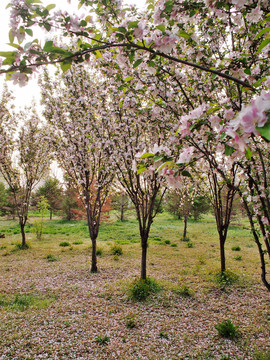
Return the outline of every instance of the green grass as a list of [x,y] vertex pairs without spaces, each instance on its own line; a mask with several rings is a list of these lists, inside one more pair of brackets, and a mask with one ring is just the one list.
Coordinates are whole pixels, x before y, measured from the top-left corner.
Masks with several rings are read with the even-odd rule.
[[13,311],[24,311],[30,308],[39,309],[41,309],[46,308],[56,300],[56,296],[44,296],[32,294],[16,294],[12,296],[0,295],[0,308]]

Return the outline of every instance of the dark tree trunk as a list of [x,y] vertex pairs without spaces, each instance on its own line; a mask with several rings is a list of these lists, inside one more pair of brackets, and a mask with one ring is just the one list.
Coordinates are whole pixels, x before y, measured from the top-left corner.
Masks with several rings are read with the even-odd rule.
[[50,220],[52,220],[52,217],[53,211],[54,210],[50,209]]
[[226,267],[225,252],[225,246],[226,236],[224,237],[221,233],[220,235],[220,253],[221,269],[221,273],[224,273],[226,271]]
[[91,269],[91,273],[96,273],[98,271],[97,266],[97,262],[96,249],[97,247],[96,238],[91,238],[92,244],[92,256]]
[[22,238],[22,247],[25,247],[26,243],[25,229],[25,225],[24,222],[20,221],[21,234]]
[[187,235],[187,224],[188,216],[185,215],[184,218],[184,225],[183,238],[185,239]]
[[146,280],[147,274],[147,270],[146,272],[147,266],[147,238],[143,238],[141,241],[142,250],[141,263],[141,278],[142,280]]
[[124,207],[125,195],[122,195],[121,204],[121,211],[120,220],[123,221],[124,221]]

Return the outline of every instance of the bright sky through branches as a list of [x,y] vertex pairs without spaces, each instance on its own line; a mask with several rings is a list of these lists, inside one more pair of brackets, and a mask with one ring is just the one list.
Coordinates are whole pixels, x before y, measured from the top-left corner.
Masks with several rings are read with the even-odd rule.
[[[16,97],[16,106],[23,107],[30,104],[33,99],[38,103],[40,99],[39,90],[37,84],[37,79],[33,75],[26,87],[20,88],[18,85],[14,86],[12,82],[8,82],[9,87],[14,93]],[[9,38],[8,34],[10,29],[9,24],[9,11],[6,7],[10,0],[0,0],[0,51],[12,51],[12,47],[8,46]],[[78,4],[79,0],[44,0],[41,2],[45,5],[52,4],[56,4],[56,8],[63,9],[71,13],[85,13],[85,9],[80,11],[78,9]],[[126,3],[135,4],[141,8],[145,4],[145,0],[125,0]],[[44,31],[40,31],[40,34],[35,30],[34,36],[46,39],[46,35]],[[0,77],[0,93],[2,90],[5,76],[3,73]],[[48,34],[48,37],[53,36],[53,34]]]

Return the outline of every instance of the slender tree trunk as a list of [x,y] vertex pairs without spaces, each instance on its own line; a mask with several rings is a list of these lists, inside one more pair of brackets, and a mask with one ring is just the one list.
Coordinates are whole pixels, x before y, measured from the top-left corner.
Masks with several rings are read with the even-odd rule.
[[124,221],[124,205],[125,195],[122,195],[121,202],[121,211],[120,220],[123,221]]
[[221,234],[219,235],[220,239],[219,238],[220,242],[220,253],[221,269],[221,273],[224,273],[226,271],[226,267],[225,250],[225,243],[226,237],[225,237]]
[[51,208],[50,210],[50,220],[52,220],[52,216],[53,212]]
[[96,238],[91,238],[92,244],[92,256],[91,269],[91,273],[96,273],[98,271],[97,266],[97,258],[96,253],[97,245]]
[[25,228],[25,223],[24,225],[23,221],[20,220],[21,235],[22,237],[22,247],[25,247],[26,243]]
[[187,224],[188,216],[185,215],[184,218],[184,228],[183,235],[183,239],[185,239],[187,235]]
[[141,261],[141,278],[142,280],[146,280],[147,274],[147,244],[148,246],[147,242],[148,238],[145,237],[141,239],[142,252]]

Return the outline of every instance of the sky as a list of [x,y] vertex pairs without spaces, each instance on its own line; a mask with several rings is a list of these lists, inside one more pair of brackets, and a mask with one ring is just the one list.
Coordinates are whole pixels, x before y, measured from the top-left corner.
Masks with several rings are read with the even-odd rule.
[[[37,79],[32,77],[27,86],[21,88],[17,85],[14,86],[12,82],[8,82],[8,86],[12,91],[16,98],[15,105],[18,108],[23,108],[30,105],[33,99],[38,103],[40,101],[40,97],[39,90],[37,84]],[[9,11],[6,7],[10,0],[0,0],[0,51],[12,51],[13,48],[7,45],[9,41],[8,32],[9,34]],[[45,5],[52,4],[56,4],[56,7],[59,8],[64,9],[72,13],[78,13],[78,0],[44,0],[41,2]],[[145,0],[125,0],[125,2],[130,3],[134,3],[138,6],[142,6],[145,4]],[[0,78],[0,93],[1,93],[5,77],[5,75],[1,73]],[[41,36],[43,36],[44,32],[40,32]]]

